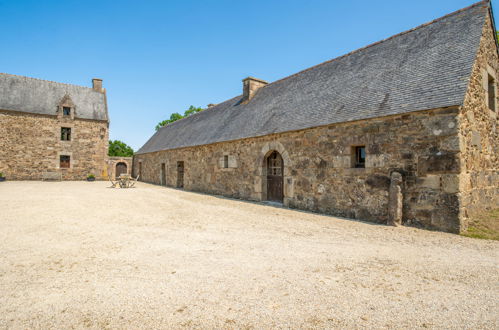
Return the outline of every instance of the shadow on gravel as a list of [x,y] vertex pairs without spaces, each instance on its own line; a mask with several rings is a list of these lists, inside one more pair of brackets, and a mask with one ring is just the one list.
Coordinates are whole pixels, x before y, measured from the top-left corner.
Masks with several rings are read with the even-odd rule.
[[[310,214],[319,215],[325,217],[357,222],[373,226],[387,226],[386,224],[373,222],[367,220],[363,220],[345,217],[344,216],[324,213],[318,211],[304,210],[285,206],[284,204],[278,202],[268,201],[254,201],[221,195],[182,189],[184,188],[179,188],[151,183],[140,181],[140,183],[145,184],[151,185],[167,189],[173,190],[200,195],[213,197],[218,199],[234,201],[255,205],[261,205],[274,208],[283,209],[306,214]],[[419,228],[414,226],[410,227]]]

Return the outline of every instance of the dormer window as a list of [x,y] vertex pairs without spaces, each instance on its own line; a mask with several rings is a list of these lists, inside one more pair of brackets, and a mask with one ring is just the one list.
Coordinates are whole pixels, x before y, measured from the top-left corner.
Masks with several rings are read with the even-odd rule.
[[70,116],[71,114],[71,107],[68,107],[64,106],[63,109],[63,115],[66,116]]

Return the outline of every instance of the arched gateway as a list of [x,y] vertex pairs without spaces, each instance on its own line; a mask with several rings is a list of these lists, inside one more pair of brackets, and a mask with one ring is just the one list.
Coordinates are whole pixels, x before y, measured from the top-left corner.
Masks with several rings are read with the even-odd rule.
[[267,188],[267,200],[279,202],[283,203],[283,192],[284,182],[283,178],[284,170],[284,164],[282,156],[277,151],[273,151],[267,156],[266,161],[266,174]]
[[120,162],[116,164],[116,168],[115,175],[116,178],[120,176],[122,174],[127,174],[127,164],[124,162]]

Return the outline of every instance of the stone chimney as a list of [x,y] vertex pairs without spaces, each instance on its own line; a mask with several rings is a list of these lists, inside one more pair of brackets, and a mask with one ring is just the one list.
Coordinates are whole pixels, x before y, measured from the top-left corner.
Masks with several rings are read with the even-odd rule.
[[92,86],[93,90],[103,93],[104,91],[102,87],[102,79],[94,78],[92,80]]
[[248,78],[243,79],[243,98],[242,102],[245,103],[250,101],[256,93],[258,89],[259,89],[269,83],[263,80],[251,77],[246,77]]

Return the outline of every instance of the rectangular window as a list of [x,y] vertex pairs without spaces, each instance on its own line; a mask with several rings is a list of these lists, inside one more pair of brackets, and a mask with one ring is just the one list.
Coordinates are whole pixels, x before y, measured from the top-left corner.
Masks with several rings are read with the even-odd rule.
[[64,141],[71,141],[71,128],[63,127],[61,129],[61,140]]
[[489,109],[493,111],[495,111],[496,107],[495,105],[496,103],[496,83],[494,78],[490,75],[488,75],[488,101]]
[[228,168],[229,166],[229,161],[228,157],[229,159],[228,155],[224,155],[224,168]]
[[357,168],[365,168],[365,161],[366,155],[365,150],[365,146],[356,146],[354,149],[354,167]]
[[66,116],[70,116],[71,112],[71,108],[69,107],[63,107],[63,115]]
[[70,156],[66,155],[60,155],[60,168],[70,168]]

